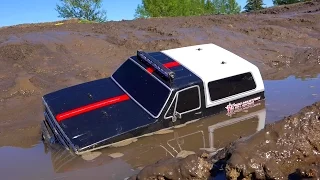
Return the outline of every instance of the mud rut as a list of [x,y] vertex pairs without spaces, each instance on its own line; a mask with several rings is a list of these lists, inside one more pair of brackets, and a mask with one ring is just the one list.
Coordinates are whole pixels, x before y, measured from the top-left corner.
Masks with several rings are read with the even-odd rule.
[[313,1],[305,3],[268,9],[253,13],[227,16],[221,15],[194,17],[158,18],[145,20],[141,19],[132,21],[109,22],[104,24],[79,24],[76,20],[64,21],[63,25],[57,26],[53,23],[29,24],[0,28],[0,146],[30,147],[39,141],[39,123],[43,118],[42,111],[41,96],[46,93],[57,89],[108,76],[129,56],[136,53],[137,48],[149,51],[153,51],[203,43],[214,43],[227,49],[257,64],[261,70],[264,79],[281,79],[293,75],[301,77],[313,77],[320,73],[320,1]]

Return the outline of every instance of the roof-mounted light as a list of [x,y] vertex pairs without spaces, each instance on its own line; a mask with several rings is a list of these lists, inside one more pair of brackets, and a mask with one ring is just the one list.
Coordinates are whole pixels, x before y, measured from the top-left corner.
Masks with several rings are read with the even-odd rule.
[[163,65],[157,60],[151,56],[147,53],[143,51],[138,50],[137,53],[137,58],[141,60],[154,68],[155,70],[166,78],[170,80],[174,79],[175,77],[175,73]]

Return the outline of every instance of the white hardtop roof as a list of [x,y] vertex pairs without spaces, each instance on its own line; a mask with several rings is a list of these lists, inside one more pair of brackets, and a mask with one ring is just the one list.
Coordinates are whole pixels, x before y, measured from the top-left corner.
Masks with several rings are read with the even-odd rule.
[[[200,44],[202,45],[197,45],[178,48],[160,51],[175,60],[195,74],[205,82],[206,84],[211,81],[228,77],[233,76],[238,74],[257,70],[257,67],[253,64],[231,52],[218,46],[214,44]],[[222,64],[223,61],[226,64]]]

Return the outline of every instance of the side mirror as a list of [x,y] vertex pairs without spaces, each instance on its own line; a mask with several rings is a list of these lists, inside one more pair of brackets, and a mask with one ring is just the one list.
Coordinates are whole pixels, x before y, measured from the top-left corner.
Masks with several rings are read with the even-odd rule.
[[179,112],[175,111],[174,116],[178,117],[180,120],[182,116]]
[[178,119],[177,118],[181,119],[182,115],[178,112],[176,110],[173,114],[172,118],[172,122],[174,122]]

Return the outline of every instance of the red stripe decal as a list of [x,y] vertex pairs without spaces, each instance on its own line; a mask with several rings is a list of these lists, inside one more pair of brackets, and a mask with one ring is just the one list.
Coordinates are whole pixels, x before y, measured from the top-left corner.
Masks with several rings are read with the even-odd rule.
[[90,111],[103,107],[117,103],[124,101],[129,100],[129,96],[125,94],[123,95],[122,95],[111,98],[104,100],[91,104],[85,106],[72,110],[59,114],[56,117],[57,121],[60,122],[68,118],[82,114],[86,112]]
[[175,67],[181,65],[177,62],[168,62],[170,63],[165,63],[164,66],[168,68],[170,68]]
[[[171,62],[163,64],[165,67],[170,68],[175,67],[180,65],[178,62],[174,61],[175,62]],[[148,67],[146,70],[151,73],[155,72],[153,71],[155,70],[151,67]]]
[[150,67],[146,69],[149,73],[153,73],[154,69]]

